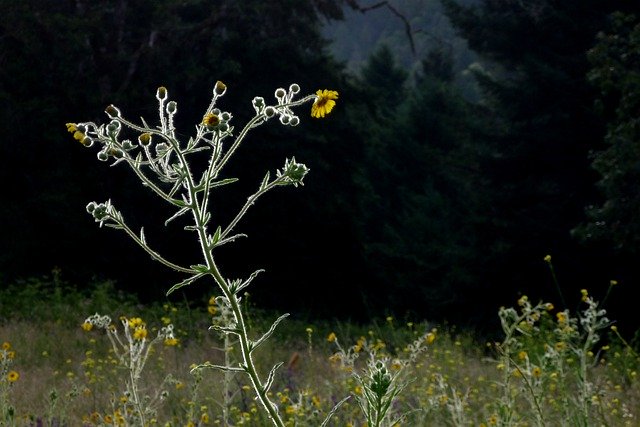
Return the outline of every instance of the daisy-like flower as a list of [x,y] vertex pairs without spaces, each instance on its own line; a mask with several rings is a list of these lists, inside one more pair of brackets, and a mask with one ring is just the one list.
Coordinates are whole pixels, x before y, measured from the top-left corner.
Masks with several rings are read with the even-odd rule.
[[19,379],[19,375],[18,372],[14,371],[10,371],[7,375],[7,380],[11,383],[15,382]]
[[316,99],[312,106],[311,111],[311,116],[317,118],[323,118],[327,114],[331,112],[336,103],[335,100],[338,99],[338,92],[336,91],[328,90],[318,90],[316,93]]
[[133,338],[136,340],[142,340],[146,338],[147,334],[147,329],[143,326],[140,326],[136,327],[133,334]]

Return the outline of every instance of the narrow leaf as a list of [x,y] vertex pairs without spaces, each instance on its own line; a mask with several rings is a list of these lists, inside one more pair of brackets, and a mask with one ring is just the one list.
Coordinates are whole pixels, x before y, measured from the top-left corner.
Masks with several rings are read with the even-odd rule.
[[270,177],[270,173],[268,170],[265,176],[266,177],[264,177],[260,186],[260,190],[264,190],[267,186],[269,182]]
[[269,373],[267,380],[265,381],[264,388],[264,392],[267,393],[271,387],[273,383],[275,377],[275,373],[277,369],[281,367],[284,363],[285,362],[280,362],[273,366],[273,367]]
[[199,273],[184,280],[174,285],[168,290],[166,294],[167,296],[176,290],[182,287],[190,284],[204,275],[203,273]]
[[266,270],[260,269],[252,273],[248,279],[243,282],[239,285],[238,286],[234,293],[236,293],[245,288],[261,273],[265,271]]
[[339,407],[349,399],[351,398],[351,396],[347,396],[338,402],[331,410],[327,415],[327,416],[324,420],[320,426],[321,427],[325,427],[328,423],[331,417],[335,414]]
[[188,212],[190,208],[184,207],[177,212],[165,221],[165,226],[167,226],[169,222]]
[[259,339],[254,343],[253,350],[259,346],[263,343],[272,335],[279,323],[287,317],[289,316],[289,313],[285,313],[276,319],[271,326],[267,332]]
[[203,364],[201,364],[196,366],[189,371],[192,373],[199,369],[217,369],[228,372],[244,372],[244,369],[240,367],[235,367],[213,364],[207,362]]
[[210,184],[210,188],[214,188],[217,187],[222,186],[233,183],[239,180],[237,179],[239,178],[228,178],[226,179],[225,179],[217,181],[212,181]]

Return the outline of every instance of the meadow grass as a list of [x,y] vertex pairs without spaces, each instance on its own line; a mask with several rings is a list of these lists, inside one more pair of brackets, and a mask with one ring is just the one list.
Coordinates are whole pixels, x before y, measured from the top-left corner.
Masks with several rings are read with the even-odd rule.
[[[385,363],[391,376],[401,372],[397,380],[402,389],[389,409],[395,424],[411,426],[570,425],[637,426],[640,415],[640,388],[636,379],[639,357],[608,323],[605,340],[585,349],[586,372],[581,371],[581,353],[574,351],[568,338],[560,345],[554,330],[571,323],[572,313],[565,318],[546,304],[537,307],[522,298],[516,305],[517,322],[512,336],[499,343],[488,343],[473,334],[420,321],[404,323],[390,317],[376,320],[367,325],[345,322],[305,322],[290,318],[268,343],[256,367],[263,373],[280,360],[287,361],[274,380],[271,395],[288,426],[318,426],[334,405],[345,396],[353,396],[337,410],[329,425],[342,426],[363,426],[366,422],[357,400],[366,394],[368,350]],[[179,342],[176,346],[155,345],[151,351],[140,380],[140,390],[151,397],[165,391],[145,425],[235,425],[266,426],[272,424],[256,403],[246,376],[209,369],[190,370],[197,364],[223,364],[241,360],[234,342],[225,342],[224,335],[212,330],[202,333],[221,314],[210,299],[188,308],[182,303],[137,304],[133,296],[116,292],[110,283],[96,284],[81,292],[55,278],[24,281],[0,290],[0,340],[3,344],[3,406],[13,408],[4,425],[138,425],[126,415],[134,412],[127,403],[126,386],[129,371],[120,364],[104,331],[82,329],[85,318],[97,311],[117,318],[143,318],[150,337],[171,321]],[[255,310],[251,320],[256,331],[265,331],[275,315]],[[417,339],[429,341],[427,348],[416,353],[410,364],[399,363],[412,352],[407,346]],[[5,380],[10,371],[19,374],[16,381]],[[356,357],[349,363],[343,363],[347,352]],[[549,357],[550,344],[558,358]],[[579,411],[586,399],[586,414]]]

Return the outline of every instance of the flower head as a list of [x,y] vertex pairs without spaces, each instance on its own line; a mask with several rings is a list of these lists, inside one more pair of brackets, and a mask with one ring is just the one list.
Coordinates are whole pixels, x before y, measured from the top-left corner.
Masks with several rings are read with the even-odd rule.
[[19,379],[19,375],[18,372],[14,371],[9,371],[7,375],[7,380],[11,383],[15,382]]
[[133,338],[137,340],[141,340],[145,339],[147,335],[147,331],[146,327],[142,326],[137,326],[139,327],[136,327],[133,334]]
[[324,90],[318,90],[316,93],[316,99],[312,106],[311,112],[311,116],[317,118],[323,118],[327,113],[328,115],[336,104],[335,100],[338,99],[338,91]]

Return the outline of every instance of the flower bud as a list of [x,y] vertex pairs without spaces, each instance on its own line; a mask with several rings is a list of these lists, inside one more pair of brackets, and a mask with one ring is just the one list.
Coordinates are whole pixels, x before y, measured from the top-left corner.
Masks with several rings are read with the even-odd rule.
[[89,202],[91,203],[87,204],[86,209],[89,214],[91,214],[95,211],[96,207],[97,206],[95,202]]
[[131,141],[127,139],[122,142],[122,146],[124,150],[130,150],[134,148],[135,147]]
[[139,134],[138,139],[139,143],[144,147],[148,146],[151,142],[152,138],[152,135],[149,133],[144,133],[140,135]]
[[94,142],[93,139],[90,138],[85,136],[82,140],[81,143],[82,144],[86,147],[90,147],[92,146]]
[[226,86],[223,82],[219,81],[217,81],[214,88],[214,94],[218,96],[223,96],[226,91]]
[[290,124],[289,123],[291,118],[289,115],[283,114],[281,115],[280,116],[280,122],[284,125]]
[[272,107],[270,106],[264,109],[266,110],[264,111],[265,115],[269,118],[274,116],[275,112],[275,109]]
[[111,121],[107,126],[108,135],[114,137],[117,135],[119,128],[120,128],[118,123],[114,121]]
[[294,83],[295,84],[291,84],[289,89],[292,94],[296,94],[299,93],[300,89],[300,87],[299,85]]
[[108,156],[106,152],[104,151],[99,151],[97,155],[98,160],[102,161],[106,161],[108,160]]
[[163,100],[167,98],[167,90],[164,86],[160,86],[157,90],[156,97],[159,100]]
[[275,97],[279,99],[279,100],[285,97],[286,93],[284,89],[280,88],[278,88],[275,92]]
[[231,114],[227,112],[223,112],[220,117],[221,117],[221,120],[225,122],[229,121],[231,118]]
[[226,132],[229,128],[228,124],[226,123],[222,123],[218,126],[218,130],[221,132]]
[[156,145],[156,154],[160,156],[161,155],[165,154],[168,150],[168,145],[165,143],[160,143]]
[[296,116],[292,116],[289,124],[292,126],[297,126],[299,123],[300,122],[298,117]]
[[174,101],[170,101],[167,105],[167,106],[166,110],[168,114],[175,114],[177,110],[177,103]]
[[255,97],[252,102],[253,106],[258,109],[259,109],[265,106],[264,99],[261,97]]
[[109,105],[105,110],[105,111],[109,116],[110,118],[114,119],[120,117],[120,113],[119,109],[112,105]]
[[203,118],[202,123],[208,130],[212,130],[216,128],[220,123],[220,117],[217,115],[213,113],[207,113]]

